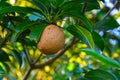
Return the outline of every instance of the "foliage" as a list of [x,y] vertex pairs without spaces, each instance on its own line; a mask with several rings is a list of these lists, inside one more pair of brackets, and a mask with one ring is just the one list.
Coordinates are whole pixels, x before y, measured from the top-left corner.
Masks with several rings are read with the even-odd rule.
[[[120,74],[119,70],[120,66],[120,60],[119,56],[120,50],[120,40],[119,31],[119,25],[116,19],[120,17],[115,16],[119,13],[118,11],[115,15],[110,15],[110,13],[114,8],[118,7],[119,2],[116,2],[113,8],[111,9],[106,6],[102,6],[101,3],[106,4],[105,0],[23,0],[25,1],[17,0],[15,4],[10,4],[10,1],[6,0],[1,0],[0,3],[0,79],[15,80],[44,80],[90,80],[120,80]],[[36,45],[46,25],[55,24],[62,28],[65,34],[66,42],[62,50],[61,50],[56,54],[50,55],[46,55],[42,53],[38,50]],[[112,44],[114,43],[110,41],[114,41],[118,43]]]

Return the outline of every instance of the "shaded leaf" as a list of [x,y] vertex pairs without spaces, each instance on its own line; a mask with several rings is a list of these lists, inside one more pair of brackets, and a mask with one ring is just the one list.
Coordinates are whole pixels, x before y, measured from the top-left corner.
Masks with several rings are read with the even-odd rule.
[[41,2],[43,1],[37,0],[32,0],[35,5],[43,12],[46,10],[46,7],[44,3]]
[[37,23],[33,21],[25,21],[20,24],[16,25],[15,30],[15,32],[19,33],[17,32],[22,32],[27,29],[31,27],[35,24]]
[[42,12],[38,10],[33,8],[28,7],[24,7],[14,6],[10,6],[0,9],[0,14],[10,13],[11,12],[15,12],[28,13],[36,12],[40,13]]
[[85,74],[85,78],[87,78],[87,80],[97,80],[95,79],[100,80],[118,80],[118,78],[112,73],[104,70],[100,70],[99,69],[95,70],[92,70]]
[[40,37],[42,32],[47,24],[42,23],[42,24],[39,25],[32,28],[30,34],[30,39],[33,40],[38,41]]
[[24,41],[24,45],[32,46],[36,45],[36,42],[33,40],[28,39],[30,38],[24,38],[23,41]]
[[95,28],[101,30],[106,30],[104,31],[108,30],[113,29],[119,26],[118,22],[112,17],[107,17],[107,18],[103,20],[98,22],[95,24]]
[[10,4],[4,1],[0,1],[0,9],[5,7],[12,6]]
[[30,21],[26,21],[20,24],[15,27],[15,31],[12,36],[11,38],[11,42],[14,43],[17,39],[21,33],[27,29],[28,29],[35,24],[37,23],[35,22]]
[[113,60],[110,58],[109,58],[97,53],[94,51],[90,49],[81,49],[81,51],[83,51],[90,55],[99,60],[107,65],[109,65],[113,67],[117,67],[120,68],[120,63],[116,62],[118,61]]
[[115,69],[113,73],[120,79],[120,70],[118,69],[116,69],[116,71]]
[[0,50],[0,62],[10,61],[9,56],[7,53],[2,50]]
[[86,1],[87,4],[86,11],[89,11],[95,9],[99,9],[100,8],[99,4],[97,0],[81,0],[84,4]]
[[67,2],[67,0],[56,0],[56,2],[52,5],[55,5],[58,9],[58,7],[62,7],[65,2]]
[[104,47],[104,40],[103,39],[97,32],[93,31],[92,30],[92,34],[95,45],[99,48],[100,48],[101,51],[103,51]]
[[[67,2],[63,4],[62,7],[66,6],[67,9],[67,6],[69,10],[76,10],[80,9],[78,10],[81,11],[84,3],[87,3],[86,10],[87,11],[93,10],[94,9],[98,9],[99,7],[99,2],[98,4],[97,0],[74,0],[70,1],[65,1]],[[73,8],[74,8],[75,9],[73,9]]]

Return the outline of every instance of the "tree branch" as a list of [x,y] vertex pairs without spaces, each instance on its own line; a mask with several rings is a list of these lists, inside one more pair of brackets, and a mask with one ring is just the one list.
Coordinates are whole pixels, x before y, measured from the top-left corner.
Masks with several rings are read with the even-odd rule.
[[[37,61],[39,61],[39,60],[42,55],[42,53],[40,54],[36,60],[32,61],[30,61],[30,59],[27,53],[29,53],[25,50],[24,49],[26,55],[27,61],[28,59],[29,67],[27,71],[26,71],[24,76],[23,79],[24,80],[26,80],[28,77],[30,73],[33,69],[33,68]],[[23,48],[25,49],[25,47]]]
[[103,20],[107,18],[110,14],[111,12],[119,3],[117,0],[116,2],[112,8],[110,9],[102,19]]
[[23,44],[23,49],[26,56],[27,60],[30,66],[31,61],[29,57],[28,52],[25,46]]
[[32,64],[34,64],[39,61],[39,60],[42,55],[42,53],[41,53],[36,60],[34,60]]
[[36,65],[32,68],[36,69],[44,67],[46,65],[48,65],[52,63],[57,59],[64,54],[64,52],[74,45],[76,42],[76,40],[74,36],[72,39],[72,42],[60,51],[58,53],[55,57],[41,64],[37,65]]
[[29,75],[32,70],[32,67],[29,67],[27,71],[24,75],[23,80],[26,80],[27,79]]

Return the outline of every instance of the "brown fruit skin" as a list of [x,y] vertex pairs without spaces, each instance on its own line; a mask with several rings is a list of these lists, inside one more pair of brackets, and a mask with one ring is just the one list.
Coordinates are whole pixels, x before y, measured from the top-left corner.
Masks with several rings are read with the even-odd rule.
[[47,26],[46,25],[45,29],[44,29],[40,39],[37,45],[38,49],[43,53],[48,54],[53,54],[57,52],[63,47],[65,40],[64,34],[62,30],[62,29],[55,25],[52,24]]

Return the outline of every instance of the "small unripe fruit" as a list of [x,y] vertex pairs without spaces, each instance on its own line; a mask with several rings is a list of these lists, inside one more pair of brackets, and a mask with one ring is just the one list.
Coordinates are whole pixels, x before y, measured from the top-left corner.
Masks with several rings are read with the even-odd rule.
[[51,24],[51,25],[46,26],[45,29],[44,29],[40,39],[37,45],[38,49],[42,52],[46,54],[53,54],[57,52],[63,47],[65,40],[64,34],[62,30],[62,29],[55,25]]

